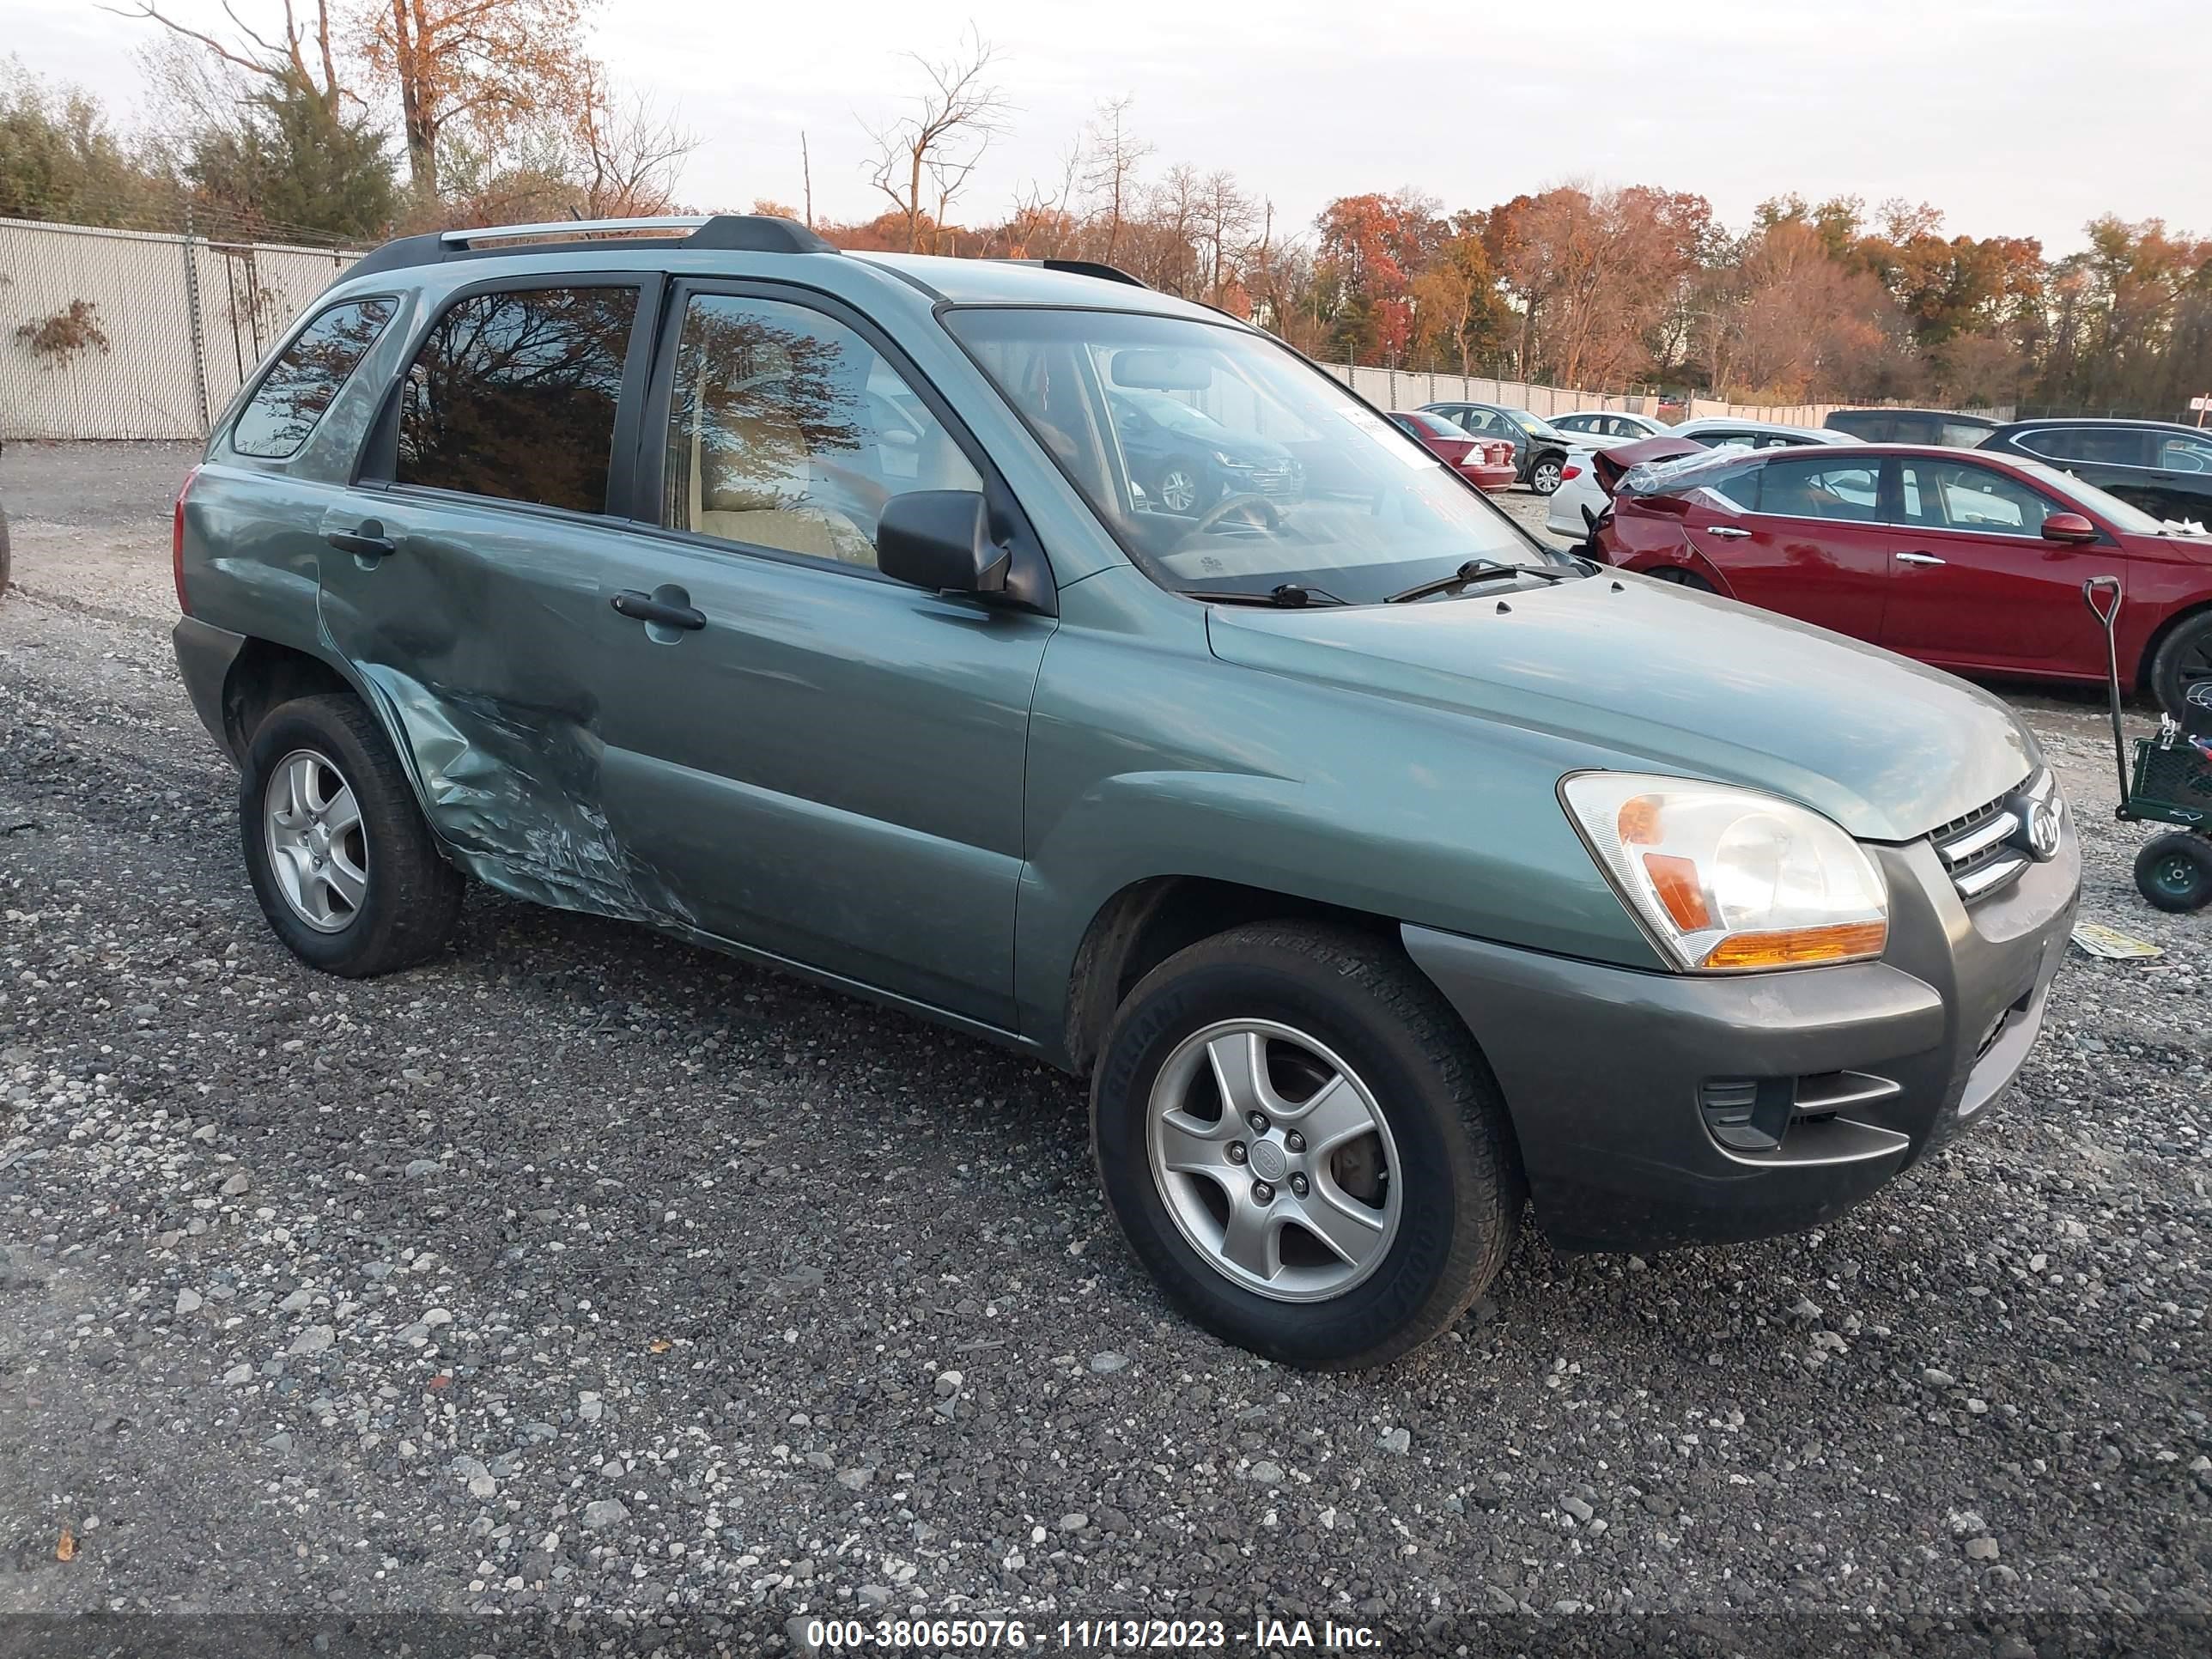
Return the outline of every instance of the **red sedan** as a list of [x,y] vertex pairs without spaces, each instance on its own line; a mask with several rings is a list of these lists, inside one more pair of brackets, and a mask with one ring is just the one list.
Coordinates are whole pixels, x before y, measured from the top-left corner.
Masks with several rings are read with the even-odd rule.
[[2039,461],[1954,448],[1867,445],[1717,453],[1667,437],[1597,453],[1592,462],[1613,504],[1594,538],[1597,554],[1620,567],[1757,605],[1958,672],[2091,682],[2105,678],[2103,634],[2083,605],[2083,581],[2109,574],[2124,586],[2117,640],[2123,685],[2148,689],[2167,711],[2179,711],[2192,686],[2212,684],[2212,537],[2189,533]]
[[1481,439],[1446,417],[1424,410],[1392,412],[1388,418],[1472,483],[1486,491],[1503,491],[1513,486],[1516,475],[1514,447],[1510,441]]

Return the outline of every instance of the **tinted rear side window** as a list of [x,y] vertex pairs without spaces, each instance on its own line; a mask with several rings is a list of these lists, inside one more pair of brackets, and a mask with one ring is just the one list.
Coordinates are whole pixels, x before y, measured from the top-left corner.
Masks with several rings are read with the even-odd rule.
[[392,299],[374,298],[335,305],[317,316],[276,361],[234,425],[229,442],[238,453],[263,459],[284,459],[297,453],[397,308]]
[[1882,413],[1869,411],[1837,411],[1830,414],[1824,423],[1828,428],[1846,433],[1864,441],[1889,441],[1898,425],[1896,418]]
[[423,343],[402,390],[395,482],[592,513],[605,510],[610,464],[624,363],[639,292],[624,285],[517,290],[469,296],[458,301],[440,318]]

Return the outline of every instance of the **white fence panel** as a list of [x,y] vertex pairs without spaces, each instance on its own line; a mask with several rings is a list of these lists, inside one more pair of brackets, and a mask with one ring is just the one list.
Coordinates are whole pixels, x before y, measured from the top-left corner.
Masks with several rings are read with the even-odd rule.
[[[212,242],[196,237],[0,220],[0,437],[16,439],[198,439],[296,316],[356,257],[351,252]],[[60,354],[36,349],[31,336],[74,307],[88,330],[78,349]]]

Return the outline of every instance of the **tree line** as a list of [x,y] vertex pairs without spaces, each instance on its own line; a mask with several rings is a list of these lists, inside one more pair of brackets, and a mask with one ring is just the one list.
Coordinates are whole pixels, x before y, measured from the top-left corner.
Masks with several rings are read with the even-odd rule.
[[[846,222],[815,214],[805,135],[798,135],[802,202],[755,200],[848,248],[1097,261],[1255,321],[1320,358],[1616,391],[1655,387],[1754,402],[1901,400],[2174,416],[2212,387],[2212,240],[2108,215],[2087,225],[2085,249],[2051,258],[2034,237],[1946,235],[1942,213],[1924,204],[1777,197],[1732,229],[1701,195],[1649,185],[1560,185],[1484,207],[1452,208],[1414,188],[1343,196],[1299,223],[1227,168],[1159,158],[1132,97],[1108,99],[1068,133],[1054,172],[988,205],[971,189],[981,161],[1013,119],[999,53],[974,32],[940,58],[914,57],[912,100],[863,126],[880,214]],[[0,215],[115,223],[191,204],[228,222],[356,240],[459,223],[649,214],[678,208],[680,169],[696,142],[672,113],[616,83],[582,45],[590,0],[283,1],[281,19],[219,33],[191,29],[142,0],[123,12],[144,27],[160,120],[128,137],[82,92],[46,86],[16,65],[0,72]]]

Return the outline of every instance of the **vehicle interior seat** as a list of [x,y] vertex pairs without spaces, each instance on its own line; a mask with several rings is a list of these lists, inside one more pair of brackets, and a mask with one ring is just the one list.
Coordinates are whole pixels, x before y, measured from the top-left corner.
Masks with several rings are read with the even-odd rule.
[[[877,559],[872,538],[854,518],[823,500],[823,472],[803,428],[763,381],[726,388],[719,398],[700,389],[704,418],[691,421],[683,526],[708,536],[804,555],[873,567]],[[704,437],[711,426],[713,442]]]

